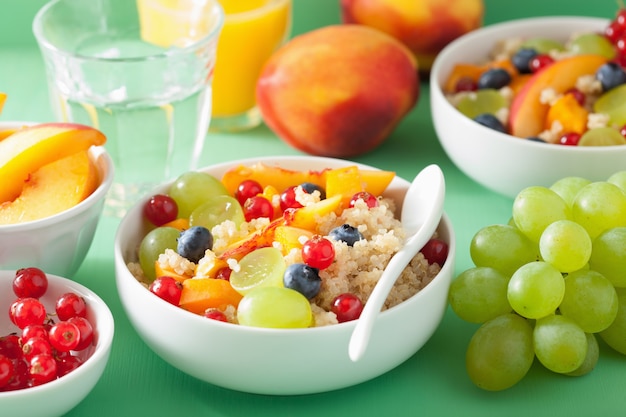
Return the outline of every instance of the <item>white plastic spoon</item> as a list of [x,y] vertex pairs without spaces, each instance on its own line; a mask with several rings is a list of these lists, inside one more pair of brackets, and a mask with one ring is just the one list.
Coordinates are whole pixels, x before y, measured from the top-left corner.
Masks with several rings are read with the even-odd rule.
[[373,290],[361,314],[353,331],[349,344],[349,356],[353,362],[359,361],[366,350],[374,323],[390,291],[401,273],[415,255],[419,252],[432,236],[440,221],[443,211],[445,192],[445,181],[441,169],[436,165],[428,165],[415,178],[408,189],[402,206],[401,217],[402,224],[407,236],[404,246],[392,257]]

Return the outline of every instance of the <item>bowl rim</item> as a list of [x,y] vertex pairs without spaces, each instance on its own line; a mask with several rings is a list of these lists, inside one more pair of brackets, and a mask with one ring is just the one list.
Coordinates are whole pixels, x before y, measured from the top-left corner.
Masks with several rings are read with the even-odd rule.
[[[0,391],[0,403],[3,398],[11,397],[14,398],[19,396],[25,399],[31,395],[36,394],[42,391],[54,390],[59,385],[64,384],[78,378],[87,373],[93,372],[95,367],[103,361],[107,362],[113,342],[115,330],[115,323],[113,315],[109,307],[106,303],[97,293],[80,283],[58,275],[46,273],[49,281],[53,281],[57,284],[68,290],[73,290],[89,297],[90,301],[94,299],[99,309],[98,322],[94,329],[94,334],[97,334],[97,342],[92,353],[78,368],[62,377],[41,385],[12,391]],[[15,274],[15,270],[0,269],[0,279],[8,279]]]
[[[430,102],[432,109],[434,100],[441,101],[444,111],[451,112],[470,121],[479,131],[493,135],[494,139],[514,142],[519,146],[528,146],[532,148],[556,151],[567,154],[587,154],[613,152],[620,150],[626,150],[626,145],[592,146],[566,146],[547,143],[542,143],[528,140],[494,130],[474,122],[458,111],[448,100],[441,87],[439,80],[450,68],[444,68],[442,62],[449,59],[458,50],[489,36],[498,34],[502,30],[517,29],[541,25],[545,27],[556,24],[563,24],[592,26],[606,25],[610,19],[595,17],[566,15],[568,16],[543,16],[517,19],[491,24],[475,30],[454,40],[443,48],[434,60],[429,78],[431,97]],[[461,61],[452,61],[453,64]]]
[[[28,231],[42,227],[48,227],[55,224],[70,220],[78,214],[86,211],[100,200],[103,200],[111,187],[113,183],[115,171],[113,162],[110,155],[103,146],[91,146],[88,151],[97,168],[100,182],[97,188],[86,198],[77,204],[68,209],[48,217],[14,224],[0,225],[0,229],[3,233]],[[14,121],[0,121],[0,131],[25,126],[31,126],[41,124],[40,122]]]
[[[285,335],[306,332],[307,334],[341,332],[345,329],[356,325],[356,320],[324,326],[292,329],[269,328],[235,325],[214,320],[207,320],[200,316],[173,305],[164,300],[154,297],[156,303],[160,303],[163,308],[168,309],[177,316],[185,320],[193,320],[199,323],[220,328],[257,334]],[[456,239],[453,225],[445,210],[437,229],[445,228],[449,238],[449,251],[447,260],[438,273],[431,281],[418,292],[402,302],[380,313],[379,317],[385,317],[390,313],[403,309],[432,292],[434,287],[433,283],[444,280],[446,274],[454,275],[456,251]],[[131,285],[148,293],[144,286],[135,278],[129,269],[122,249],[124,245],[121,241],[121,237],[125,224],[138,215],[143,204],[153,193],[158,192],[172,183],[175,179],[163,183],[155,188],[133,206],[122,219],[118,227],[114,241],[114,259],[116,266],[116,280],[132,281]],[[243,159],[223,162],[198,168],[197,171],[205,172],[209,170],[221,170],[231,167],[256,163],[272,162],[276,165],[282,160],[304,161],[314,159],[322,163],[326,162],[352,164],[364,168],[377,170],[381,169],[368,165],[343,159],[328,157],[278,155]],[[408,189],[410,182],[396,174],[393,181],[397,181]],[[123,277],[118,272],[118,268],[123,268]]]

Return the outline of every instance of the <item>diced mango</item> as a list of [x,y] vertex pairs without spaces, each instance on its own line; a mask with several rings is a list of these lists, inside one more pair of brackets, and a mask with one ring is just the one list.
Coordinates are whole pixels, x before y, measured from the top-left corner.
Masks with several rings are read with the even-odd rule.
[[225,267],[229,267],[226,261],[217,257],[213,258],[208,260],[203,260],[196,265],[195,274],[195,278],[215,278],[219,270]]
[[182,231],[190,228],[189,219],[187,218],[178,218],[176,219],[171,221],[161,226],[164,227],[172,227]]
[[170,268],[162,266],[156,259],[155,264],[155,277],[167,276],[171,277],[175,279],[180,282],[184,281],[191,278],[191,277],[183,274],[179,274]]
[[229,305],[237,307],[242,297],[243,296],[233,289],[229,281],[220,279],[210,278],[193,278],[182,282],[182,291],[179,305],[184,309],[194,313],[202,315],[207,309],[212,308],[222,309]]
[[587,129],[588,111],[582,106],[579,103],[572,94],[565,94],[557,99],[555,103],[550,108],[547,114],[545,128],[549,130],[555,121],[561,124],[563,133],[574,133],[583,134]]

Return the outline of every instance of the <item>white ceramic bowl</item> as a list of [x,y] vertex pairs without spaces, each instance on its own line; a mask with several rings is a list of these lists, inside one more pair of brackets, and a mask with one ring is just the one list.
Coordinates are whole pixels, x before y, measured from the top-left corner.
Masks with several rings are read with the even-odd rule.
[[[385,373],[408,359],[426,343],[440,323],[446,308],[448,290],[454,270],[455,248],[454,232],[449,219],[444,215],[438,229],[441,237],[449,243],[449,256],[440,273],[422,291],[403,303],[382,313],[377,319],[368,348],[359,362],[351,362],[348,353],[348,343],[356,322],[349,322],[324,327],[292,330],[254,328],[208,320],[167,303],[152,294],[133,277],[125,264],[137,259],[136,250],[145,232],[142,228],[142,201],[129,212],[120,224],[115,241],[116,282],[121,301],[134,328],[153,351],[176,368],[201,380],[223,387],[251,393],[282,395],[306,394],[333,390],[357,384]],[[230,162],[202,169],[220,179],[227,169],[242,163],[248,165],[261,161],[290,169],[302,170],[307,169],[318,170],[355,164],[335,159],[311,157],[273,157]],[[409,184],[406,180],[396,177],[385,194],[401,202]],[[155,191],[164,192],[168,187],[163,186]]]
[[[114,321],[110,310],[101,298],[89,289],[71,280],[47,273],[49,283],[47,293],[40,299],[49,312],[54,310],[54,303],[59,296],[67,292],[75,292],[84,298],[88,307],[87,317],[94,326],[94,344],[80,355],[88,356],[81,366],[64,376],[48,383],[35,387],[0,393],[0,408],[2,416],[43,417],[54,417],[63,415],[80,403],[91,391],[102,375],[109,358],[114,332]],[[4,336],[11,332],[20,331],[10,321],[8,314],[9,306],[16,298],[12,290],[12,281],[15,275],[15,270],[1,270],[0,275],[0,335]]]
[[[106,195],[112,184],[114,173],[112,160],[103,147],[91,147],[90,154],[99,170],[100,186],[87,198],[75,206],[58,214],[43,219],[10,225],[0,225],[0,269],[16,269],[28,266],[36,266],[47,272],[71,278],[83,261],[92,242],[103,207]],[[31,122],[0,122],[0,131],[34,124]]]
[[524,19],[491,25],[462,36],[448,45],[437,57],[432,68],[430,82],[430,96],[432,116],[437,135],[446,153],[459,169],[475,181],[496,192],[513,197],[526,186],[537,185],[548,186],[564,176],[581,176],[593,181],[605,180],[615,172],[626,169],[626,146],[580,147],[546,144],[520,139],[485,127],[464,116],[447,101],[441,89],[455,63],[478,63],[486,57],[496,41],[516,37],[546,37],[566,41],[572,33],[600,31],[609,23],[604,19],[581,17],[542,17]]

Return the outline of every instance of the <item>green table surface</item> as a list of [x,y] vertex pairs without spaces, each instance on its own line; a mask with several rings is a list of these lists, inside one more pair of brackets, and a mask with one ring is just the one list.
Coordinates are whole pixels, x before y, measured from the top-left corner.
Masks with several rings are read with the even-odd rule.
[[[261,396],[232,391],[199,381],[175,369],[154,354],[142,341],[131,326],[122,308],[116,291],[113,260],[113,238],[120,220],[105,217],[101,221],[86,260],[73,278],[98,293],[109,305],[115,318],[116,330],[110,360],[102,378],[89,395],[66,416],[171,416],[376,416],[412,415],[453,416],[535,416],[624,415],[626,404],[626,358],[601,345],[601,358],[595,370],[585,377],[573,378],[550,373],[536,363],[523,381],[511,389],[497,393],[485,392],[475,387],[466,375],[464,361],[466,346],[477,326],[461,321],[449,308],[441,325],[427,344],[406,362],[384,375],[356,386],[332,392],[302,396]],[[512,200],[494,193],[473,182],[453,165],[439,144],[431,120],[428,83],[422,80],[419,103],[379,149],[353,160],[396,172],[409,180],[426,165],[436,163],[442,167],[447,181],[446,211],[454,224],[458,245],[456,273],[472,266],[468,244],[476,231],[486,225],[508,221]],[[31,20],[44,0],[3,0],[0,5],[0,89],[9,95],[0,120],[53,121],[53,115],[49,107],[43,63],[31,32]],[[548,15],[573,15],[613,17],[617,6],[615,0],[578,1],[564,0],[485,0],[485,24],[525,17]],[[208,134],[202,165],[245,157],[300,154],[280,141],[265,125],[243,134]],[[339,0],[294,0],[294,35],[339,22]]]

